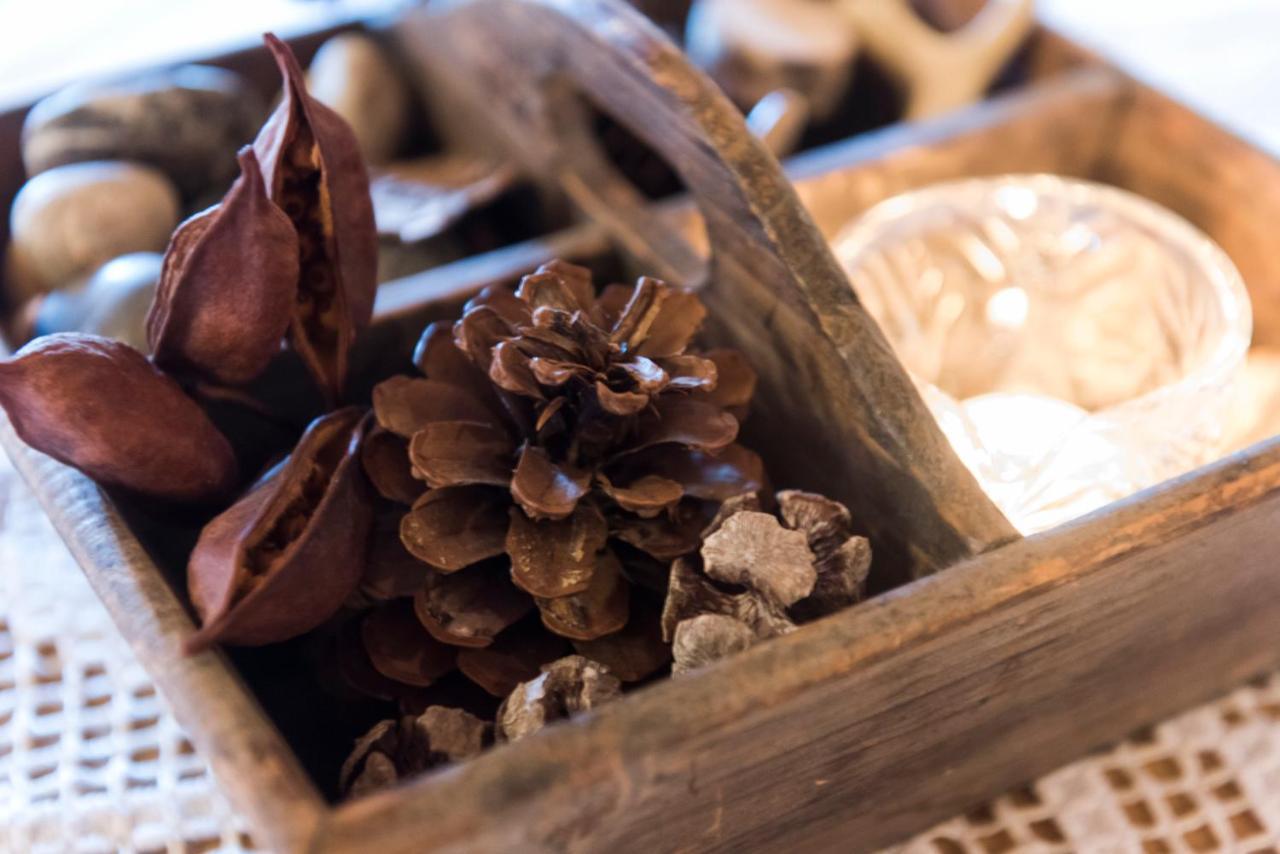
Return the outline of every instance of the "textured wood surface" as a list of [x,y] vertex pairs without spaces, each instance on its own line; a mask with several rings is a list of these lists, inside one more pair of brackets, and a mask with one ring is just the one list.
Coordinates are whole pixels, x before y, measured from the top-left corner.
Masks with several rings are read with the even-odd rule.
[[[741,115],[668,39],[637,12],[611,0],[475,0],[440,14],[429,7],[409,13],[399,27],[401,45],[431,80],[473,105],[484,105],[483,115],[468,115],[468,133],[484,126],[536,175],[557,185],[649,274],[701,287],[714,336],[747,352],[760,376],[750,437],[769,456],[772,473],[782,483],[821,491],[847,503],[882,553],[922,575],[1015,537],[1015,533],[956,457],[878,328],[857,301],[825,241],[801,206],[775,159],[747,132]],[[668,162],[683,180],[704,219],[710,247],[709,271],[687,241],[644,210],[638,190],[606,160],[582,111],[584,101],[611,115]]]

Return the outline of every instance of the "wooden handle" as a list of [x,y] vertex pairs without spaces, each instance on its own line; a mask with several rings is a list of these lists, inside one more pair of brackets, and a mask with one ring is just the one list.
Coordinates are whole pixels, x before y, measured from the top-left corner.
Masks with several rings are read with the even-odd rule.
[[[924,575],[1017,536],[952,451],[878,327],[858,302],[834,257],[775,160],[748,131],[741,115],[660,31],[633,9],[613,0],[455,0],[410,13],[399,30],[403,49],[449,105],[437,115],[455,145],[478,145],[495,138],[534,175],[559,187],[648,273],[698,287],[711,312],[710,338],[739,347],[749,355],[762,378],[746,440],[766,450],[777,484],[820,490],[847,503],[890,562]],[[668,161],[683,180],[704,218],[710,253],[709,264],[645,205],[640,194],[608,161],[591,132],[586,103],[608,114]]]

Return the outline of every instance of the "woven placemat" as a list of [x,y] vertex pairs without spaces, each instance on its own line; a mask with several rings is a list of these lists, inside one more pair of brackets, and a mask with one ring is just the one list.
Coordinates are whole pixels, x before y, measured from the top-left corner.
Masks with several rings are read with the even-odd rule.
[[[0,454],[0,850],[11,852],[237,852],[254,849],[205,766],[113,625],[31,495]],[[999,854],[1003,852],[1280,852],[1280,675],[1243,687],[1224,699],[1137,734],[1112,751],[1077,762],[892,850],[904,854]]]

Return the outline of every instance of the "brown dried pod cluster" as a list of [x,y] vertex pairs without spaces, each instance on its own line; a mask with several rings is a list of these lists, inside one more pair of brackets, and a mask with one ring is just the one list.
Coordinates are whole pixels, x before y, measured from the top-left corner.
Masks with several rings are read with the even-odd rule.
[[[400,544],[422,564],[408,575],[418,636],[406,625],[396,638],[431,651],[438,666],[447,658],[439,645],[458,649],[453,664],[471,680],[500,698],[572,647],[607,666],[623,681],[641,681],[666,666],[670,650],[660,634],[658,601],[671,560],[697,550],[703,529],[724,498],[762,488],[764,476],[760,458],[735,442],[739,420],[754,392],[755,376],[738,353],[687,351],[705,313],[696,296],[644,277],[635,286],[609,285],[597,297],[589,270],[555,261],[523,279],[516,292],[493,288],[470,302],[459,322],[434,324],[425,331],[414,358],[424,377],[392,377],[373,390],[378,425],[366,440],[362,458],[368,477],[387,501],[401,504]],[[364,592],[387,602],[367,617],[368,622],[387,619],[382,612],[408,613],[393,597],[372,594],[401,588],[377,569],[379,579]],[[364,647],[373,669],[396,681],[391,659],[415,657],[368,644]]]
[[81,470],[100,483],[176,501],[205,501],[227,496],[237,480],[237,463],[231,446],[198,405],[174,381],[156,369],[144,356],[125,344],[95,336],[73,333],[60,333],[39,338],[22,348],[13,359],[0,364],[0,401],[22,441],[54,458]]
[[778,516],[764,511],[757,495],[747,494],[726,502],[705,533],[699,556],[684,556],[673,563],[662,621],[663,636],[673,643],[673,674],[685,673],[742,650],[760,640],[791,632],[799,624],[834,612],[860,601],[871,562],[870,541],[855,534],[851,515],[845,506],[817,494],[790,490],[776,493]]

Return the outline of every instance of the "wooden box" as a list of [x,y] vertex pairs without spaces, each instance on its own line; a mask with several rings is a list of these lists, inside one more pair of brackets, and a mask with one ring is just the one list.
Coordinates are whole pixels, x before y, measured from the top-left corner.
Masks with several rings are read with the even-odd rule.
[[[887,844],[1280,664],[1273,631],[1280,617],[1280,579],[1271,557],[1280,546],[1280,441],[1273,440],[1041,535],[1018,539],[950,458],[914,459],[910,452],[937,448],[931,423],[872,461],[855,427],[889,417],[838,399],[757,429],[779,483],[827,489],[851,500],[882,546],[909,551],[920,576],[850,609],[686,678],[653,685],[595,713],[378,795],[337,806],[327,801],[286,740],[299,720],[271,718],[224,654],[181,655],[192,621],[175,588],[183,560],[83,476],[25,448],[5,425],[0,437],[116,620],[259,840],[278,851],[865,850]],[[584,69],[599,72],[595,100],[613,108],[627,89],[636,130],[680,170],[693,190],[719,256],[715,274],[745,289],[710,295],[731,308],[795,298],[828,336],[827,312],[848,304],[821,241],[870,204],[906,188],[961,175],[1045,170],[1124,186],[1181,212],[1221,243],[1251,283],[1258,344],[1280,344],[1280,260],[1269,248],[1269,233],[1280,216],[1280,164],[1049,32],[1036,33],[1019,85],[976,107],[926,123],[892,128],[799,156],[787,171],[812,220],[802,213],[770,160],[739,140],[743,128],[655,31],[604,0],[479,0],[494,17],[440,21],[416,12],[386,32],[430,74],[449,74],[424,54],[447,25],[498,40],[478,42],[511,65],[501,46],[520,44],[585,87]],[[597,222],[385,285],[379,295],[379,345],[394,350],[429,317],[447,315],[468,295],[489,282],[511,281],[548,257],[670,266],[677,277],[706,237],[688,200],[642,209],[629,196],[612,208],[588,192],[574,197]],[[804,345],[739,320],[738,341],[761,361],[788,347],[804,358]],[[775,267],[800,285],[774,294],[724,259],[728,252]],[[16,185],[16,113],[0,119],[5,207]],[[486,60],[440,49],[447,67],[505,73]],[[560,178],[564,158],[550,149],[526,152]],[[846,476],[869,472],[886,477],[852,491]],[[848,380],[818,377],[814,398]],[[840,357],[882,352],[855,341]],[[817,446],[777,438],[793,427]],[[914,398],[902,404],[911,418],[928,417]],[[845,408],[864,421],[827,424]],[[510,12],[521,26],[494,23]]]

